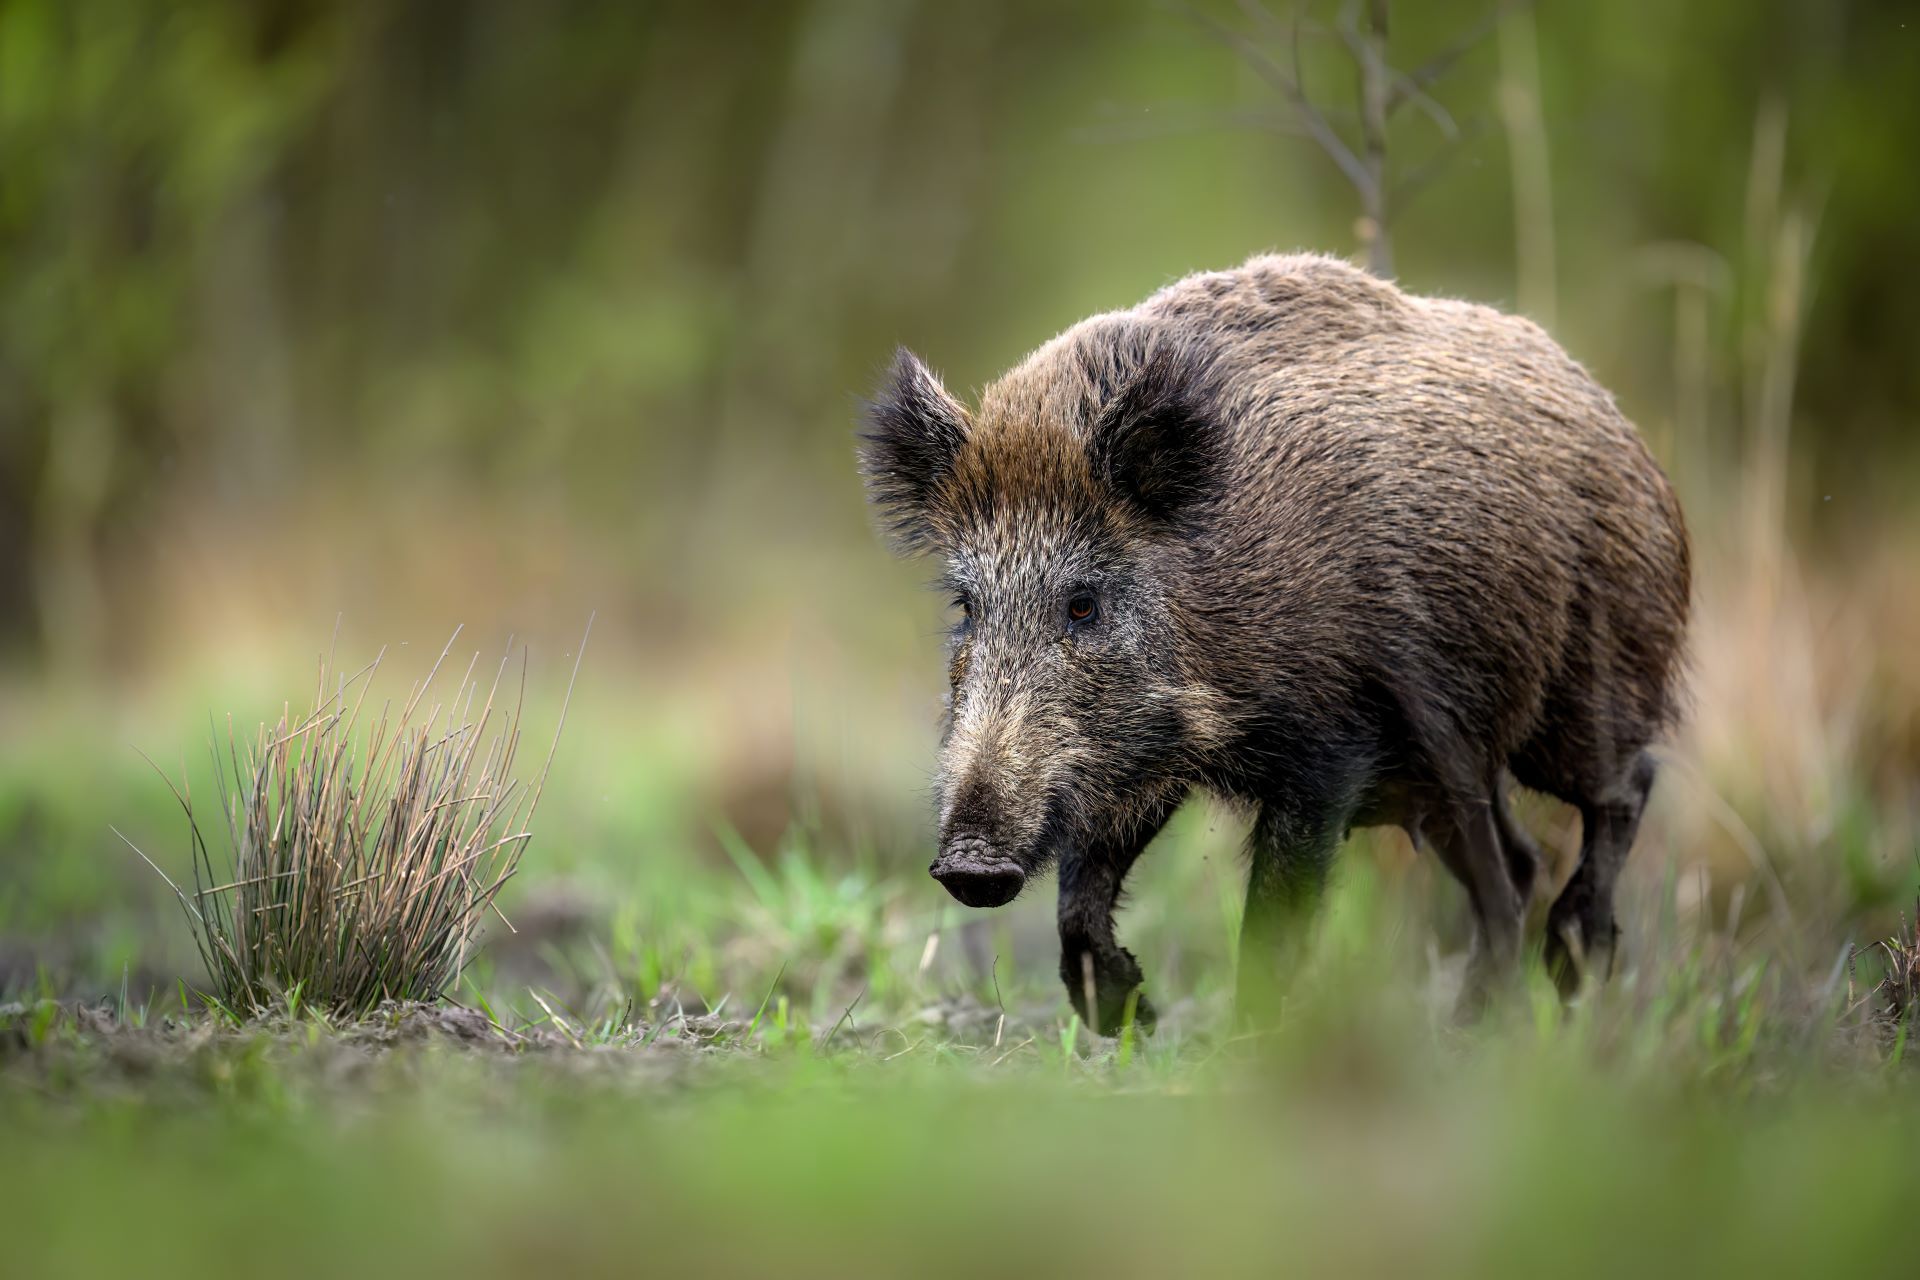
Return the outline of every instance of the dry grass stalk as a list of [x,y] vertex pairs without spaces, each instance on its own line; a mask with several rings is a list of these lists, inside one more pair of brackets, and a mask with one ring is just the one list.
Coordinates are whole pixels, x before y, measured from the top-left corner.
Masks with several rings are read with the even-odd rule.
[[448,702],[423,706],[457,633],[396,713],[389,702],[361,733],[361,716],[380,658],[350,677],[337,678],[323,660],[311,711],[295,719],[289,708],[242,749],[229,724],[224,762],[217,737],[213,753],[232,853],[230,867],[217,870],[185,782],[174,791],[188,817],[193,849],[193,888],[188,892],[169,879],[187,912],[216,997],[234,1013],[258,1012],[286,1000],[347,1015],[367,1012],[385,1000],[431,1001],[450,990],[467,963],[477,927],[519,865],[553,757],[553,749],[530,787],[513,778],[525,685],[525,656],[511,707],[502,698],[508,658],[485,686],[474,678],[477,654]]
[[1920,1002],[1920,900],[1916,900],[1914,917],[1909,921],[1903,914],[1896,934],[1850,956],[1850,964],[1859,955],[1876,955],[1882,966],[1882,977],[1871,992],[1875,1006],[1871,1014],[1873,1021],[1891,1033],[1897,1034],[1908,1025],[1908,1020]]

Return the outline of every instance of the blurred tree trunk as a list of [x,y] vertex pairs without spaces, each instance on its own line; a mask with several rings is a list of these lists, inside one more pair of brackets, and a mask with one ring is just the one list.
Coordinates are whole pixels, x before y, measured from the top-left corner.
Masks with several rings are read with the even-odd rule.
[[[18,0],[0,7],[0,61],[9,76],[0,103],[0,147],[8,199],[0,203],[0,340],[6,343],[0,403],[19,439],[5,441],[7,482],[21,490],[16,544],[0,548],[0,592],[9,578],[24,581],[33,619],[23,627],[55,670],[90,671],[102,661],[116,622],[105,580],[114,524],[158,496],[164,463],[214,461],[261,420],[243,404],[237,422],[221,421],[223,368],[203,369],[197,402],[185,413],[173,396],[204,319],[192,306],[238,210],[256,201],[286,140],[322,100],[330,79],[328,25],[289,5],[236,6],[217,0],[183,0],[166,8]],[[272,253],[271,244],[247,251],[241,274],[255,272]]]
[[54,413],[50,424],[46,457],[35,506],[31,566],[40,642],[51,667],[57,671],[84,671],[96,667],[104,644],[106,611],[95,542],[113,474],[117,429],[111,410],[95,396],[88,395]]
[[858,262],[878,224],[884,142],[905,71],[907,37],[919,5],[891,0],[816,0],[798,25],[779,128],[765,154],[754,202],[742,282],[744,297],[732,367],[726,371],[706,486],[708,520],[693,522],[690,550],[722,547],[730,514],[721,498],[751,494],[760,485],[777,479],[763,468],[768,429],[813,420],[810,412],[839,388],[837,340],[844,329],[850,263]]
[[1392,231],[1387,158],[1389,100],[1392,84],[1388,54],[1389,0],[1368,0],[1368,28],[1362,37],[1359,59],[1362,139],[1362,161],[1367,179],[1358,188],[1363,211],[1358,226],[1359,236],[1371,273],[1387,279],[1393,275]]
[[1497,92],[1500,114],[1507,134],[1513,192],[1517,293],[1520,310],[1545,327],[1552,328],[1556,309],[1556,266],[1548,144],[1541,100],[1541,84],[1535,23],[1531,9],[1520,7],[1505,15],[1499,24],[1500,76]]

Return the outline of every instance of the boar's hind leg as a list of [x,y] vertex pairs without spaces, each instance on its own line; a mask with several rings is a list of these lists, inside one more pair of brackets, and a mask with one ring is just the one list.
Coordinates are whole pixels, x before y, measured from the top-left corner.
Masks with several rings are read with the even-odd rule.
[[1549,912],[1544,960],[1563,994],[1570,995],[1577,990],[1583,975],[1610,976],[1619,931],[1613,913],[1615,884],[1635,836],[1655,778],[1656,766],[1650,754],[1636,752],[1620,780],[1597,800],[1583,799],[1577,804],[1582,816],[1582,846],[1578,866]]
[[1524,921],[1524,896],[1513,875],[1514,852],[1505,840],[1505,828],[1511,825],[1497,791],[1486,799],[1455,804],[1451,822],[1441,823],[1435,846],[1443,862],[1467,890],[1476,925],[1474,940],[1458,1008],[1463,1017],[1471,1017],[1483,1009],[1496,988],[1515,971],[1520,951]]
[[[1129,870],[1177,806],[1177,798],[1157,806],[1124,840],[1063,852],[1059,868],[1058,924],[1061,944],[1061,975],[1072,1003],[1088,1026],[1098,1033],[1115,1034],[1121,1029],[1128,997],[1141,986],[1143,975],[1133,955],[1117,943],[1113,917]],[[1137,1026],[1151,1031],[1157,1016],[1143,993],[1137,1000],[1134,1017]]]
[[1516,821],[1509,808],[1508,793],[1513,781],[1507,770],[1502,769],[1495,778],[1492,793],[1492,811],[1514,887],[1518,894],[1523,912],[1531,901],[1542,859],[1538,845]]
[[1316,811],[1301,807],[1285,808],[1268,802],[1259,809],[1249,842],[1250,870],[1240,941],[1236,1001],[1237,1016],[1240,1022],[1265,1027],[1276,1019],[1289,976],[1301,957],[1309,920],[1322,895],[1333,858],[1344,839],[1352,816],[1349,809],[1339,808]]

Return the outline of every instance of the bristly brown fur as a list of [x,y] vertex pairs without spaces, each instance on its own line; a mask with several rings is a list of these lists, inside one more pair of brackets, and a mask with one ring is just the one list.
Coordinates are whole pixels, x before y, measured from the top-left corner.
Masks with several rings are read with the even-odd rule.
[[1535,324],[1469,303],[1417,298],[1333,258],[1258,257],[1236,270],[1185,278],[1131,310],[1093,317],[1049,342],[986,391],[971,416],[904,352],[874,408],[862,455],[874,498],[906,546],[939,552],[968,613],[955,629],[954,690],[941,775],[942,877],[962,900],[999,900],[1052,857],[1061,861],[1063,976],[1081,990],[1080,956],[1092,955],[1106,1021],[1140,976],[1112,936],[1111,910],[1127,868],[1190,786],[1207,787],[1257,804],[1243,983],[1270,965],[1262,951],[1280,908],[1308,900],[1350,825],[1397,823],[1434,850],[1467,887],[1480,925],[1475,990],[1512,967],[1535,855],[1504,809],[1508,776],[1579,806],[1586,824],[1581,864],[1550,914],[1549,959],[1569,982],[1611,955],[1613,885],[1654,776],[1646,748],[1676,716],[1691,576],[1685,526],[1670,485],[1612,399]]

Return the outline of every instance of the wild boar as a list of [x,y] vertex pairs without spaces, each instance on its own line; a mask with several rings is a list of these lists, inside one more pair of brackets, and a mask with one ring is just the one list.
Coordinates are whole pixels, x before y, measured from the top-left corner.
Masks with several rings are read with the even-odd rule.
[[1114,934],[1113,913],[1130,867],[1191,789],[1205,788],[1253,807],[1238,998],[1256,1016],[1295,916],[1318,896],[1337,848],[1353,826],[1400,825],[1466,887],[1476,926],[1465,999],[1477,1003],[1518,961],[1538,854],[1506,812],[1509,778],[1578,807],[1584,823],[1579,863],[1550,909],[1545,958],[1565,987],[1612,965],[1615,886],[1656,774],[1648,746],[1677,717],[1691,562],[1681,509],[1664,474],[1608,394],[1534,323],[1474,304],[1412,296],[1335,258],[1290,254],[1180,280],[1132,309],[1091,317],[1048,342],[965,407],[904,348],[870,405],[859,452],[871,499],[900,549],[937,555],[955,608],[932,876],[969,907],[1001,906],[1050,863],[1058,864],[1062,980],[1088,1024],[1112,1032],[1143,975]]

